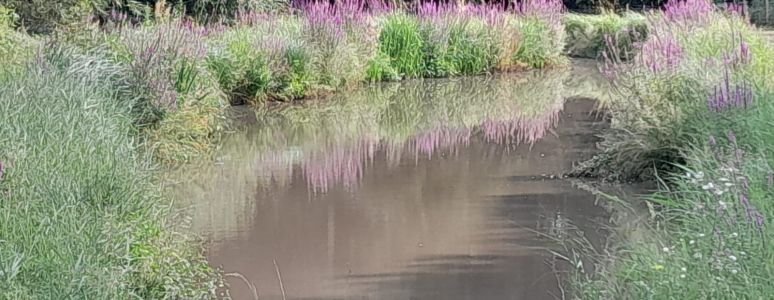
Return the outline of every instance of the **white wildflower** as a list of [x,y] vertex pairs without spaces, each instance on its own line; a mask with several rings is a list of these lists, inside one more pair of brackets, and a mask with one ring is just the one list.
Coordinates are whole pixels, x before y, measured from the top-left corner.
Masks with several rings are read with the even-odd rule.
[[737,257],[733,255],[729,255],[728,258],[732,261],[736,261],[737,259]]
[[720,178],[717,180],[724,182],[730,181],[728,180],[730,179],[723,177],[721,178]]
[[705,234],[704,233],[700,233],[699,235],[698,233],[698,237],[705,237]]
[[680,278],[684,278],[687,276],[685,274],[681,274],[680,277]]
[[695,253],[693,256],[693,258],[697,259],[701,259],[702,258],[702,254],[700,253]]
[[730,182],[726,182],[723,184],[727,187],[730,187],[734,185],[734,184]]
[[725,191],[721,190],[717,189],[719,190],[715,190],[714,194],[719,196],[723,194],[724,192]]
[[704,177],[704,173],[701,171],[695,174],[696,176],[696,178],[700,179]]
[[695,244],[695,241],[694,240],[690,240],[689,243],[691,245]]
[[732,274],[736,274],[739,272],[735,269],[732,269],[731,272]]
[[702,189],[707,190],[712,189],[714,188],[714,184],[710,182],[708,183],[707,184],[702,186]]
[[683,272],[687,272],[687,268],[686,267],[682,267],[681,270]]
[[668,252],[671,250],[667,247],[663,247],[662,249],[664,252]]
[[730,236],[733,238],[734,238],[738,237],[738,233],[737,232],[733,232]]

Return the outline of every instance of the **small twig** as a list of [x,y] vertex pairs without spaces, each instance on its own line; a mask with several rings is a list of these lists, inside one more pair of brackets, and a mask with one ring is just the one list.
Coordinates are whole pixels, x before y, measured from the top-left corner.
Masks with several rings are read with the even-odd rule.
[[276,259],[273,260],[274,264],[278,279],[282,295],[282,299],[285,300],[286,300],[286,295],[281,275]]
[[230,273],[224,274],[225,278],[230,276],[239,278],[246,283],[246,284],[251,291],[255,300],[259,300],[259,295],[256,288],[245,276],[240,273],[239,273],[233,272],[235,273]]

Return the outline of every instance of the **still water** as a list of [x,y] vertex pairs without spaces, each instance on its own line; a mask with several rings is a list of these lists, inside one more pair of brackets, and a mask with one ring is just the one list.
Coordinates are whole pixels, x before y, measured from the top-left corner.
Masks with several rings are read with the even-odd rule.
[[575,163],[593,155],[595,135],[603,125],[592,112],[595,99],[608,93],[592,62],[576,61],[569,69],[469,78],[420,80],[373,85],[323,101],[248,112],[241,116],[246,128],[226,138],[214,164],[195,165],[171,172],[173,195],[191,209],[193,229],[207,239],[210,264],[241,277],[228,276],[229,290],[224,292],[235,299],[333,299],[561,299],[559,267],[553,264],[547,249],[554,247],[552,239],[572,223],[594,239],[596,223],[606,218],[605,210],[595,205],[595,197],[572,186],[560,176]]

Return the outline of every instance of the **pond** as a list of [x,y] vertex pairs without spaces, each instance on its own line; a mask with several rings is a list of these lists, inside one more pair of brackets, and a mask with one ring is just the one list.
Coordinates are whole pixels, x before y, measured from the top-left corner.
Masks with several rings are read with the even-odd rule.
[[574,61],[571,68],[481,77],[418,80],[375,84],[325,100],[254,111],[242,108],[244,128],[226,138],[214,163],[192,165],[169,173],[173,195],[191,211],[193,229],[207,240],[209,262],[230,274],[228,295],[239,299],[315,299],[552,299],[561,298],[559,268],[551,259],[552,236],[561,235],[571,223],[594,241],[597,223],[608,217],[593,195],[575,188],[561,176],[576,162],[593,156],[597,132],[606,126],[593,112],[595,98],[604,97],[609,92],[593,61]]

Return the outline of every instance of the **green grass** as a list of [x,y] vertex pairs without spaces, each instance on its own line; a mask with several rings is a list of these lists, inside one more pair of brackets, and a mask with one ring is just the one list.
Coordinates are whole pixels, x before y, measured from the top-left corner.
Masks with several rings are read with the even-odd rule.
[[216,277],[190,239],[174,231],[168,208],[153,185],[148,158],[139,154],[130,102],[121,97],[122,83],[125,79],[121,69],[105,59],[85,56],[60,49],[48,49],[45,60],[33,65],[23,74],[3,83],[0,90],[0,154],[6,173],[0,181],[0,274],[0,299],[67,299],[192,298],[212,297]]
[[542,68],[550,64],[553,57],[549,54],[552,52],[550,41],[551,33],[548,26],[536,18],[529,18],[519,21],[520,32],[522,35],[522,43],[518,51],[515,53],[514,60],[533,68]]
[[379,36],[379,50],[391,59],[391,66],[404,77],[421,77],[425,72],[425,54],[423,51],[426,43],[421,34],[419,22],[414,17],[404,14],[397,14],[387,17]]
[[[774,153],[771,115],[774,111],[774,87],[769,67],[774,55],[774,48],[762,41],[754,29],[740,19],[714,12],[708,15],[708,21],[682,26],[657,20],[649,24],[650,39],[673,40],[682,50],[682,58],[674,69],[654,72],[637,57],[631,62],[621,64],[615,80],[619,93],[604,105],[612,116],[612,129],[604,135],[604,157],[610,160],[600,168],[616,174],[618,179],[647,178],[660,182],[660,191],[645,198],[649,205],[649,217],[638,234],[626,236],[609,248],[588,257],[594,259],[596,272],[576,272],[572,287],[581,299],[768,299],[774,292],[770,280],[774,275],[774,252],[771,243],[774,233],[770,224],[774,217]],[[731,84],[749,82],[755,97],[752,107],[734,107],[720,111],[711,110],[707,100],[723,81],[727,69]],[[751,62],[722,66],[723,57],[740,54],[742,45],[749,48]]]

